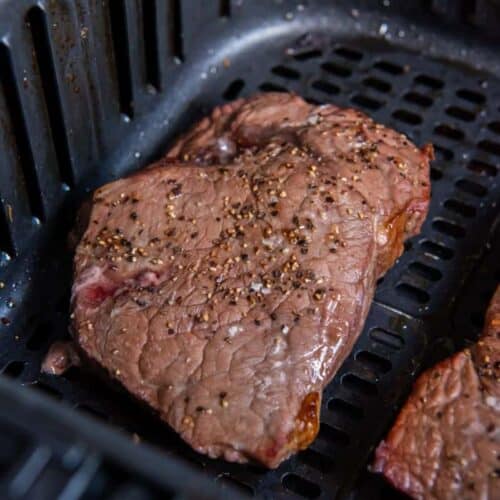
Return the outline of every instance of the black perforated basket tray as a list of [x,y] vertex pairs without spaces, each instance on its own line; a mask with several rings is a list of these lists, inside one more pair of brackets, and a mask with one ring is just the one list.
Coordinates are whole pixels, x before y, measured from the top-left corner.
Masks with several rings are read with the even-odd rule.
[[[456,1],[434,0],[417,1],[159,0],[0,0],[0,372],[0,437],[0,491],[2,498],[89,498],[218,497],[225,493],[235,499],[235,491],[271,498],[389,498],[396,493],[366,470],[372,451],[389,427],[419,371],[474,339],[499,271],[500,237],[492,235],[492,224],[499,213],[500,115],[500,42],[495,38],[500,16],[497,0]],[[405,253],[380,283],[364,330],[352,353],[324,394],[319,437],[310,447],[272,471],[208,459],[193,452],[172,432],[122,392],[104,385],[90,374],[76,368],[59,378],[39,374],[40,362],[53,340],[67,337],[71,258],[65,241],[79,203],[96,186],[141,167],[164,152],[173,138],[216,105],[261,90],[294,91],[313,102],[328,102],[363,109],[377,120],[405,133],[418,144],[433,142],[438,157],[432,165],[432,202],[429,216],[420,235],[407,242]],[[44,400],[16,382],[49,394],[55,401]],[[106,421],[105,425],[82,414]]]

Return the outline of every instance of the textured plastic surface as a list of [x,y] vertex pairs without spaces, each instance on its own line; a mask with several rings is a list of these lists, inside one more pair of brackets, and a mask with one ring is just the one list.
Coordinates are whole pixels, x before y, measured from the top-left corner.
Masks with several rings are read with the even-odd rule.
[[[220,484],[235,484],[241,491],[269,497],[331,498],[340,495],[386,498],[392,493],[364,470],[371,452],[385,432],[419,371],[459,346],[470,330],[455,328],[452,321],[459,303],[466,317],[478,303],[463,299],[467,281],[487,253],[487,241],[500,198],[500,55],[494,43],[484,37],[496,12],[493,1],[476,2],[476,11],[470,11],[471,2],[357,2],[301,1],[95,0],[59,1],[0,0],[0,332],[0,371],[156,444],[165,455],[194,463]],[[310,448],[273,471],[210,460],[191,451],[178,437],[116,387],[108,387],[77,368],[58,378],[39,375],[40,363],[52,340],[67,337],[71,257],[65,241],[77,206],[92,188],[147,164],[164,151],[173,137],[218,104],[260,90],[292,90],[313,101],[359,107],[381,122],[408,134],[416,143],[433,142],[438,156],[432,167],[433,194],[431,210],[421,235],[409,242],[401,259],[379,284],[373,306],[360,341],[324,395],[320,436]],[[484,19],[484,9],[491,9],[492,15]]]
[[237,491],[222,491],[194,470],[166,457],[161,453],[145,446],[139,446],[130,439],[83,415],[77,414],[69,408],[58,405],[32,390],[22,389],[0,377],[0,392],[2,399],[0,410],[0,489],[3,498],[50,499],[68,500],[77,498],[143,500],[154,498],[171,499],[181,495],[185,500],[234,499]]

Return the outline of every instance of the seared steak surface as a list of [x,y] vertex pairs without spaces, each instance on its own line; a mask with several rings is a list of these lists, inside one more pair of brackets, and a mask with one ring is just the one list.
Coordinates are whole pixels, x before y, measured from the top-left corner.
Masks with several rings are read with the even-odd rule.
[[500,286],[488,310],[483,335],[477,344],[454,355],[423,374],[418,380],[409,399],[403,408],[387,438],[377,448],[374,470],[381,473],[397,488],[417,499],[499,499],[500,488]]
[[376,123],[358,111],[331,106],[314,106],[291,94],[266,94],[218,108],[180,140],[165,159],[130,177],[108,184],[95,192],[87,228],[76,251],[73,296],[73,331],[79,347],[135,396],[150,405],[197,451],[232,461],[254,460],[273,468],[292,453],[307,446],[318,433],[321,392],[341,364],[360,332],[374,292],[375,281],[401,255],[403,239],[418,232],[428,207],[430,146],[420,151],[402,135]]

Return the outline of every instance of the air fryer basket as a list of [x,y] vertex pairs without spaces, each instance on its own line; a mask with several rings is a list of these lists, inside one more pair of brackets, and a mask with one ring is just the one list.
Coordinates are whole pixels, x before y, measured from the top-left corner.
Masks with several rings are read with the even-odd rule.
[[[156,459],[148,461],[151,474],[167,478],[141,498],[184,493],[176,480],[166,494],[165,483],[175,472],[166,465],[178,460],[205,472],[198,485],[208,499],[207,480],[234,486],[244,493],[273,498],[337,498],[388,498],[395,493],[365,470],[371,453],[390,425],[419,371],[474,339],[495,282],[499,281],[500,234],[491,235],[500,200],[500,51],[494,38],[500,12],[497,0],[452,2],[441,0],[401,1],[239,0],[0,0],[0,372],[0,395],[14,407],[16,398],[6,397],[9,377],[157,446]],[[71,259],[66,240],[78,205],[94,187],[141,167],[165,151],[174,136],[208,112],[214,105],[259,91],[294,91],[313,102],[327,102],[360,108],[375,119],[405,133],[418,144],[433,142],[437,157],[432,166],[432,204],[421,234],[407,242],[405,253],[380,282],[364,331],[348,359],[324,394],[319,437],[310,448],[287,461],[274,471],[212,460],[194,453],[172,432],[119,389],[106,386],[76,367],[60,378],[39,374],[40,364],[51,342],[67,336]],[[0,456],[0,489],[12,493],[13,485],[45,448],[39,446],[16,465]],[[106,455],[118,445],[115,431],[104,427],[91,445]],[[120,439],[130,458],[122,479],[135,473],[142,449]],[[54,411],[51,417],[71,427],[71,413]],[[9,433],[17,421],[5,424],[0,413],[0,433]],[[36,485],[44,469],[39,467],[29,484]],[[83,490],[69,498],[93,495]],[[58,431],[40,424],[45,433]],[[16,418],[21,422],[24,413],[16,410]],[[29,488],[16,496],[29,495]],[[24,403],[33,397],[27,391]]]

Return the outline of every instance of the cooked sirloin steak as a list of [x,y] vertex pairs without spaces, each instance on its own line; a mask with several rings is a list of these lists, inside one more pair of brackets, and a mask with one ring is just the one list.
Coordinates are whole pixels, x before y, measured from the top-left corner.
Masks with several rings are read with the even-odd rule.
[[73,329],[78,346],[133,394],[156,410],[196,451],[232,461],[254,460],[273,468],[292,453],[309,445],[318,432],[321,393],[358,338],[371,301],[376,281],[400,255],[404,239],[417,233],[425,216],[429,198],[429,162],[433,148],[417,149],[405,136],[376,123],[358,111],[332,106],[313,106],[294,95],[269,93],[218,108],[177,143],[167,158],[130,177],[106,185],[95,192],[87,228],[76,251],[73,296]]
[[417,499],[499,499],[500,488],[500,290],[499,286],[487,312],[483,335],[477,344],[456,354],[424,373],[417,381],[411,395],[398,417],[386,440],[379,444],[373,469],[383,474],[396,488]]

